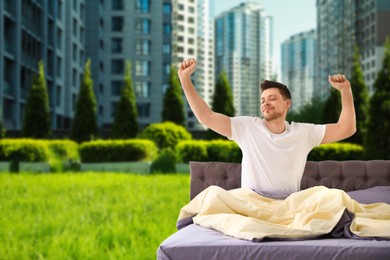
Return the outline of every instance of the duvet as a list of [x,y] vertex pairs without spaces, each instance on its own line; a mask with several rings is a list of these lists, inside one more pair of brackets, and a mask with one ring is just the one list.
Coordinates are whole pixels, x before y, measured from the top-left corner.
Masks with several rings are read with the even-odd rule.
[[390,239],[390,205],[385,203],[361,204],[354,200],[344,191],[337,189],[331,189],[321,186],[314,187],[294,193],[283,200],[272,199],[261,195],[247,188],[241,188],[227,191],[217,186],[210,186],[198,195],[181,209],[178,220],[178,227],[182,227],[192,222],[201,226],[219,231],[231,237],[254,241],[259,241],[267,239],[282,240],[293,240],[310,239],[322,236],[343,237],[362,239]]

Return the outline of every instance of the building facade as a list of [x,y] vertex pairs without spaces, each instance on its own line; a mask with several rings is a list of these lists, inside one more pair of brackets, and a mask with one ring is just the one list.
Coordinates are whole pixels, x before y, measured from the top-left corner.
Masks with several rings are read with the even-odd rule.
[[58,129],[67,128],[73,115],[76,93],[79,87],[79,79],[82,74],[82,66],[84,62],[84,35],[85,29],[83,20],[85,9],[84,0],[65,1],[59,0],[54,1],[48,0],[5,0],[0,2],[0,101],[4,126],[9,130],[21,130],[24,112],[25,102],[40,60],[44,61],[50,108],[52,129]]
[[304,32],[292,36],[281,44],[281,66],[282,82],[289,87],[292,97],[292,105],[290,110],[296,112],[304,105],[311,103],[315,82],[315,66],[316,44],[316,33],[314,29],[310,31]]
[[342,0],[317,0],[317,73],[318,77],[316,81],[318,87],[315,92],[321,97],[326,98],[329,92],[329,85],[327,82],[328,75],[338,73],[343,73],[350,78],[353,61],[353,53],[356,44],[358,46],[361,56],[361,63],[365,81],[371,93],[373,92],[373,86],[377,73],[381,69],[384,50],[383,46],[386,36],[390,36],[390,2],[386,0],[368,0],[364,1]]
[[167,84],[172,57],[172,19],[173,7],[171,1],[155,1],[145,0],[127,1],[121,0],[101,1],[87,0],[88,5],[87,18],[88,31],[87,43],[87,55],[91,58],[93,66],[92,74],[99,107],[98,115],[100,127],[111,128],[116,107],[123,85],[124,75],[127,62],[131,63],[132,80],[137,102],[139,125],[143,128],[152,122],[161,122],[161,111],[164,92]]
[[260,115],[260,95],[259,86],[262,80],[271,78],[272,70],[272,18],[267,14],[260,4],[254,3],[243,3],[238,6],[224,12],[215,18],[215,76],[217,77],[223,70],[226,73],[232,90],[236,115]]

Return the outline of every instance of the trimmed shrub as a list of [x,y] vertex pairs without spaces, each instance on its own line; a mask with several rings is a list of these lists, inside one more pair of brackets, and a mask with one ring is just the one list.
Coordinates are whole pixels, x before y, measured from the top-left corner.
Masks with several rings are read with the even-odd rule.
[[181,141],[176,147],[176,153],[178,157],[178,161],[180,162],[187,163],[190,161],[208,161],[207,143],[209,142],[205,141]]
[[207,143],[208,160],[211,161],[218,161],[225,162],[240,163],[242,160],[242,154],[241,150],[237,144],[235,142],[223,140],[215,140]]
[[148,139],[154,141],[157,145],[159,149],[166,149],[166,148],[174,150],[179,141],[186,140],[191,140],[192,138],[190,133],[183,127],[175,124],[171,122],[165,122],[163,123],[151,124],[141,132],[138,136],[138,138],[143,139]]
[[158,150],[156,146],[152,141],[148,140],[99,140],[97,141],[85,142],[80,145],[79,150],[80,157],[82,162],[119,162],[142,161],[149,161],[153,160],[156,156]]
[[237,144],[231,141],[217,140],[212,141],[183,141],[179,143],[176,147],[176,152],[180,162],[188,163],[190,161],[214,161],[231,162],[235,162],[239,163],[242,159],[242,154],[241,150]]
[[78,150],[78,145],[76,142],[69,140],[49,140],[48,143],[50,153],[50,157],[49,162],[52,171],[57,172],[72,170],[70,171],[76,171],[80,169],[79,155]]
[[163,149],[160,153],[156,159],[151,165],[150,172],[153,173],[175,173],[176,171],[176,158],[175,154],[172,150],[168,149]]
[[365,159],[364,156],[364,150],[362,146],[354,144],[346,143],[333,143],[331,144],[326,144],[316,147],[310,152],[308,156],[308,160],[312,161],[335,160],[341,161],[344,160],[361,160]]
[[32,139],[5,139],[0,141],[0,161],[13,161],[36,162],[45,162],[49,157],[49,153],[47,143],[47,141],[36,140]]

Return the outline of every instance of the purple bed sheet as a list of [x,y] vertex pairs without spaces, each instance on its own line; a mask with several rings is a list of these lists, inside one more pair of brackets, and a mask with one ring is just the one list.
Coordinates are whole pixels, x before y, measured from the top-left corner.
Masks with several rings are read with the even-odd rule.
[[374,260],[390,259],[390,241],[343,239],[321,239],[297,241],[279,241],[253,242],[229,237],[219,232],[192,224],[175,233],[166,239],[160,246],[157,251],[157,259],[164,260],[174,260],[178,259],[193,260],[197,259],[202,260],[206,259],[210,260],[225,259],[243,260],[254,259],[314,259],[319,260],[323,259],[352,260],[365,259]]

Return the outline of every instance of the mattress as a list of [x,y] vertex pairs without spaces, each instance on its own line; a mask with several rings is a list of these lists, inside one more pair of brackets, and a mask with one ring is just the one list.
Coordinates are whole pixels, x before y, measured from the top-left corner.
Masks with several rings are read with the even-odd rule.
[[210,260],[217,259],[289,259],[335,259],[344,260],[349,259],[353,260],[362,259],[390,259],[390,240],[365,240],[326,238],[321,239],[294,241],[273,241],[253,242],[229,237],[217,231],[209,229],[193,224],[191,224],[168,237],[160,246],[157,251],[157,259],[164,260],[173,260],[178,259],[193,260],[197,259],[202,260],[206,259]]

